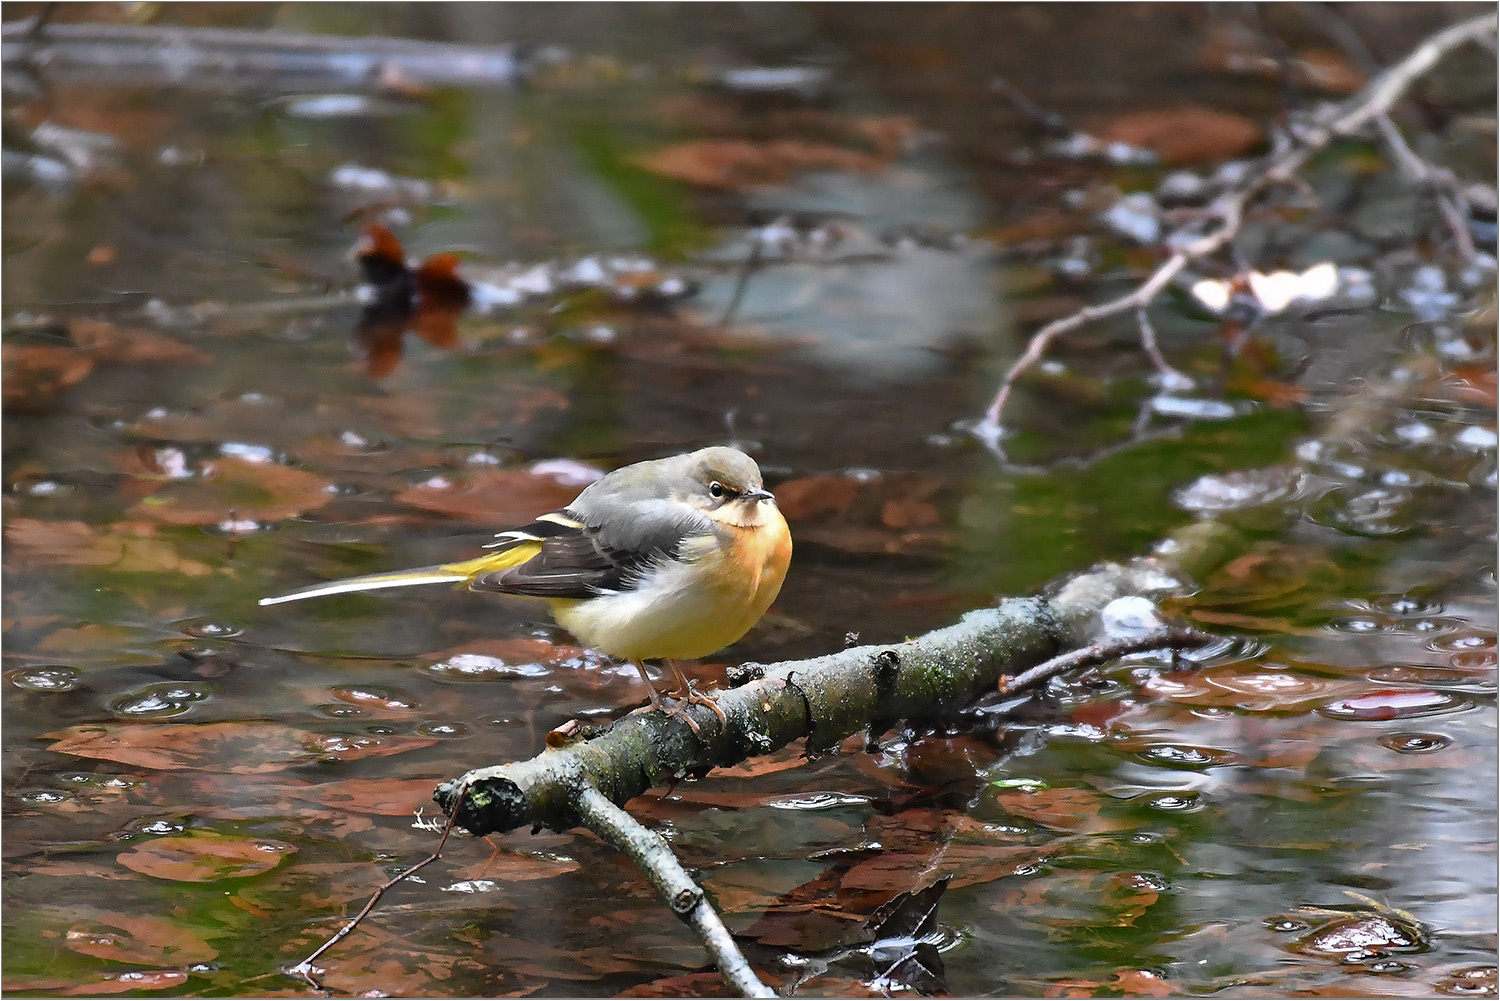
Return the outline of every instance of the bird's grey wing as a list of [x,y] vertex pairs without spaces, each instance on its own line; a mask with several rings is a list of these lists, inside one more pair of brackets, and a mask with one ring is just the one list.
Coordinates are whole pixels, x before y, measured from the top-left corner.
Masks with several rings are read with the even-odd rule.
[[658,500],[611,503],[607,500],[589,506],[587,513],[570,508],[548,523],[549,534],[542,539],[539,554],[513,568],[481,575],[470,582],[473,589],[544,598],[585,599],[607,591],[631,590],[651,566],[667,558],[682,557],[687,549],[697,552],[706,537],[714,538],[718,526],[704,515],[680,504]]

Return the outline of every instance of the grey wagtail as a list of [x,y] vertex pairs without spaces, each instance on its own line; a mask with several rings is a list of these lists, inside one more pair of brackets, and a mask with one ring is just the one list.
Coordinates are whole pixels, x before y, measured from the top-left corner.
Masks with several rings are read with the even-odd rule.
[[546,599],[556,620],[587,646],[634,663],[650,692],[652,709],[664,708],[642,661],[664,659],[681,687],[669,695],[708,705],[723,716],[711,697],[697,693],[672,661],[705,657],[738,640],[761,618],[779,592],[789,566],[792,547],[789,529],[752,458],[728,447],[712,447],[681,455],[624,466],[591,483],[568,507],[541,515],[527,525],[497,534],[492,553],[468,561],[368,575],[321,584],[260,601],[261,606],[333,594],[465,580],[470,589]]

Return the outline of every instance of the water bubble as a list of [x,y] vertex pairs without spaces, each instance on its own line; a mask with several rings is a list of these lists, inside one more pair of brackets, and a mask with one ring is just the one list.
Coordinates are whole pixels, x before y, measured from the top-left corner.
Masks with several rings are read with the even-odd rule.
[[1310,926],[1305,922],[1295,918],[1283,917],[1279,917],[1266,920],[1266,927],[1274,931],[1285,933],[1291,933],[1305,930]]
[[417,703],[393,689],[374,686],[351,686],[332,689],[331,693],[336,699],[354,705],[386,712],[404,713],[418,708]]
[[1370,634],[1388,631],[1391,627],[1391,623],[1383,618],[1377,618],[1369,616],[1351,616],[1330,620],[1327,624],[1327,628],[1339,632],[1355,634]]
[[1222,752],[1184,745],[1163,744],[1154,746],[1140,752],[1139,756],[1150,763],[1181,768],[1203,768],[1219,763],[1224,756]]
[[1496,634],[1475,630],[1465,630],[1434,639],[1429,645],[1430,649],[1442,652],[1468,652],[1477,651],[1496,652]]
[[1447,659],[1448,665],[1457,670],[1474,671],[1494,668],[1498,662],[1494,651],[1461,651],[1450,655]]
[[351,718],[365,715],[365,711],[357,706],[339,703],[326,703],[315,707],[322,715],[332,718]]
[[243,633],[243,628],[231,624],[208,621],[191,621],[180,625],[180,630],[187,635],[201,638],[216,639],[227,639],[239,636]]
[[1325,926],[1295,943],[1298,951],[1328,954],[1357,954],[1364,958],[1372,958],[1384,950],[1417,948],[1421,941],[1421,932],[1400,919],[1385,915],[1365,915]]
[[1235,511],[1285,500],[1295,492],[1298,481],[1298,473],[1289,467],[1273,467],[1264,469],[1203,475],[1187,486],[1174,491],[1172,500],[1181,508],[1197,513],[1216,513]]
[[1382,597],[1373,602],[1374,608],[1392,615],[1401,616],[1428,616],[1440,614],[1444,606],[1438,601],[1424,601],[1408,595]]
[[61,790],[49,789],[38,789],[20,793],[17,797],[20,802],[47,805],[64,802],[72,798],[72,794]]
[[77,687],[80,673],[76,668],[65,666],[51,666],[26,669],[16,672],[12,678],[12,684],[26,690],[42,692],[64,692],[72,690]]
[[511,664],[499,658],[480,654],[462,653],[428,666],[428,670],[443,677],[466,680],[488,680],[501,678],[538,677],[547,675],[551,670],[547,665],[540,663]]
[[388,736],[395,735],[398,731],[393,727],[382,724],[373,724],[365,728],[366,733],[376,736]]
[[1412,969],[1412,965],[1393,960],[1384,960],[1369,964],[1367,968],[1370,972],[1379,973],[1398,973],[1405,972]]
[[185,830],[187,825],[185,821],[179,818],[159,818],[144,818],[134,821],[127,825],[128,829],[141,833],[160,836],[176,834]]
[[1414,517],[1411,511],[1413,496],[1410,490],[1398,488],[1382,487],[1351,494],[1344,491],[1336,491],[1327,495],[1312,506],[1308,516],[1315,522],[1355,535],[1380,537],[1399,534],[1409,531],[1414,525]]
[[1337,701],[1319,708],[1318,713],[1333,719],[1359,721],[1381,721],[1439,714],[1467,708],[1472,704],[1470,700],[1451,693],[1418,689],[1414,690],[1388,690]]
[[212,691],[207,685],[182,681],[150,685],[119,696],[109,702],[109,708],[115,715],[128,719],[173,717],[189,712],[193,703],[208,699]]
[[1165,892],[1171,887],[1169,881],[1159,873],[1147,872],[1128,874],[1124,880],[1125,884],[1131,888],[1150,890],[1158,893]]
[[1180,793],[1178,794],[1166,794],[1153,797],[1147,802],[1150,808],[1161,812],[1176,813],[1194,812],[1202,807],[1198,796],[1191,793]]
[[441,738],[453,738],[465,736],[468,732],[468,728],[461,723],[427,723],[418,727],[418,732],[423,735]]
[[1430,733],[1404,732],[1389,734],[1381,738],[1380,743],[1386,747],[1401,753],[1426,753],[1440,750],[1451,743],[1451,738],[1441,734]]

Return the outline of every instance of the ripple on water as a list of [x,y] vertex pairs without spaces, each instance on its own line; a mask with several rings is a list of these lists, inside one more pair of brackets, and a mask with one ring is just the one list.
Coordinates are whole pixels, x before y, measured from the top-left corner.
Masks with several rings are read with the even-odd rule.
[[118,696],[109,702],[108,707],[113,714],[123,719],[167,718],[181,715],[189,711],[195,703],[208,699],[212,695],[213,687],[201,682],[165,682],[146,686]]
[[1227,753],[1221,750],[1177,744],[1161,744],[1150,747],[1138,752],[1138,756],[1149,763],[1175,768],[1192,769],[1206,768],[1223,762],[1228,757]]
[[1309,517],[1315,522],[1353,535],[1377,537],[1397,535],[1411,530],[1417,523],[1412,510],[1413,493],[1409,490],[1391,487],[1365,489],[1356,493],[1339,491],[1327,495],[1311,506]]
[[79,669],[68,666],[46,666],[21,670],[14,673],[11,680],[14,686],[30,691],[45,692],[63,692],[70,691],[77,687],[80,675]]
[[189,620],[179,624],[180,631],[189,636],[206,639],[228,639],[240,636],[244,631],[242,627],[227,623],[204,620]]
[[330,691],[331,695],[340,701],[351,705],[388,713],[406,713],[418,708],[417,702],[393,689],[377,686],[360,685],[335,688]]
[[1363,721],[1380,721],[1434,715],[1466,709],[1473,705],[1472,701],[1458,694],[1427,689],[1380,691],[1330,703],[1317,709],[1320,714],[1336,720]]
[[547,665],[535,662],[527,663],[509,663],[499,658],[481,654],[463,653],[429,665],[428,670],[439,677],[457,680],[494,680],[503,678],[538,677],[547,675],[550,669]]
[[1390,733],[1381,738],[1380,743],[1390,749],[1401,753],[1412,754],[1428,753],[1440,750],[1450,745],[1453,739],[1442,734],[1413,732]]

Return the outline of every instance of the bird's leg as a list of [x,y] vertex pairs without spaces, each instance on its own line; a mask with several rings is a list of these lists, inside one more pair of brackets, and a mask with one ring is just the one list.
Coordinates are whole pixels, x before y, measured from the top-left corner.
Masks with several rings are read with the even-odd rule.
[[727,724],[727,716],[718,705],[715,697],[706,693],[702,693],[693,687],[692,683],[680,670],[672,659],[668,658],[665,661],[676,677],[679,685],[678,689],[667,694],[673,697],[680,698],[692,704],[708,705],[719,717],[721,724]]
[[651,700],[650,705],[636,710],[634,712],[660,711],[673,716],[678,716],[686,721],[696,736],[701,736],[701,732],[697,723],[683,710],[677,707],[664,704],[661,696],[650,679],[643,662],[639,660],[631,661],[637,669],[650,694]]

